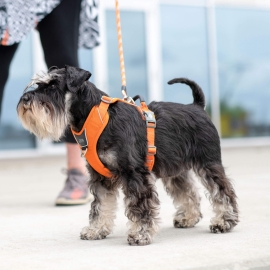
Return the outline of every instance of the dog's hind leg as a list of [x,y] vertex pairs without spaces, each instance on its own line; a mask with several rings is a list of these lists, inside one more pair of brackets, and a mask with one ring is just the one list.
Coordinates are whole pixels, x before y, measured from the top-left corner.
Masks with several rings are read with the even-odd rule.
[[96,240],[103,239],[112,232],[114,224],[114,220],[116,216],[117,203],[118,189],[114,188],[109,189],[102,185],[100,181],[96,181],[89,184],[94,196],[94,200],[91,205],[91,208],[89,216],[89,226],[84,227],[81,232],[81,239],[86,240]]
[[134,171],[133,173],[133,177],[128,179],[124,181],[123,186],[123,191],[125,195],[124,201],[126,206],[126,216],[128,217],[129,221],[128,241],[129,245],[147,245],[151,243],[154,235],[157,231],[159,227],[158,225],[159,221],[158,217],[159,209],[159,201],[155,185],[155,180],[152,175],[148,175],[144,176]]
[[173,221],[174,227],[179,228],[186,228],[193,227],[201,220],[202,216],[200,209],[200,196],[194,180],[191,175],[190,171],[186,171],[175,177],[163,178],[162,181],[168,194],[172,197],[174,205],[177,210],[174,217]]
[[210,200],[213,206],[213,209],[216,215],[211,220],[210,230],[214,233],[222,233],[230,231],[239,222],[238,215],[238,208],[236,200],[236,195],[233,187],[230,181],[227,177],[224,170],[223,166],[220,164],[211,164],[201,169],[197,170],[198,175],[200,176],[203,184],[206,188],[210,194]]

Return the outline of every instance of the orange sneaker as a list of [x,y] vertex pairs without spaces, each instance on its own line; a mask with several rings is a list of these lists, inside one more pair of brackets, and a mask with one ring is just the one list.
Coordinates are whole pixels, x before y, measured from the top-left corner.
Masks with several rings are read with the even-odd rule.
[[76,169],[72,169],[67,171],[68,176],[66,180],[65,185],[63,189],[58,196],[56,200],[55,205],[77,205],[84,204],[88,202],[93,199],[93,195],[91,194],[90,194],[87,182],[88,182],[88,177],[86,176]]

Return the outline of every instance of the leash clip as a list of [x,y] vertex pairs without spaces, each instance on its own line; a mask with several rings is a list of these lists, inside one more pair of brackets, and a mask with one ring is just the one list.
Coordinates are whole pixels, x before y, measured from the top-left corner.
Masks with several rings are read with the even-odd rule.
[[134,104],[135,104],[135,102],[131,97],[127,96],[126,87],[127,86],[122,86],[121,91],[123,96],[123,100],[124,100],[129,103]]
[[132,104],[135,104],[135,102],[131,97],[127,96],[128,97],[124,98],[125,101]]

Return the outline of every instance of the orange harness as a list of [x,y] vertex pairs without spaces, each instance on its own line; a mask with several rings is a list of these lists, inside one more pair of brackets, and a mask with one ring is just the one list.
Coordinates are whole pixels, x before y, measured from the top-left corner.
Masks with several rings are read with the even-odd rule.
[[82,151],[82,156],[85,156],[89,164],[99,173],[104,176],[108,178],[112,178],[113,176],[111,172],[106,168],[100,160],[97,153],[96,148],[98,140],[101,134],[105,128],[109,120],[109,116],[108,109],[111,103],[119,102],[123,102],[136,107],[141,114],[144,121],[146,121],[147,133],[148,147],[148,151],[147,158],[145,164],[151,172],[154,165],[154,156],[156,153],[156,147],[154,146],[156,122],[154,113],[149,110],[145,102],[141,102],[141,106],[129,103],[121,99],[102,96],[100,104],[93,107],[87,118],[81,131],[78,133],[71,129],[74,136]]

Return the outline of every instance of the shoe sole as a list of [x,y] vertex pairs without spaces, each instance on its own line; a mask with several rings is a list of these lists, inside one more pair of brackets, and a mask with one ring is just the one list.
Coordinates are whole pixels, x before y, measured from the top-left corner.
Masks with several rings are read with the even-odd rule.
[[87,198],[74,200],[70,199],[63,198],[59,197],[61,198],[57,198],[56,202],[55,200],[55,205],[59,206],[60,205],[78,205],[85,204],[92,200],[94,195],[90,194],[86,197]]

